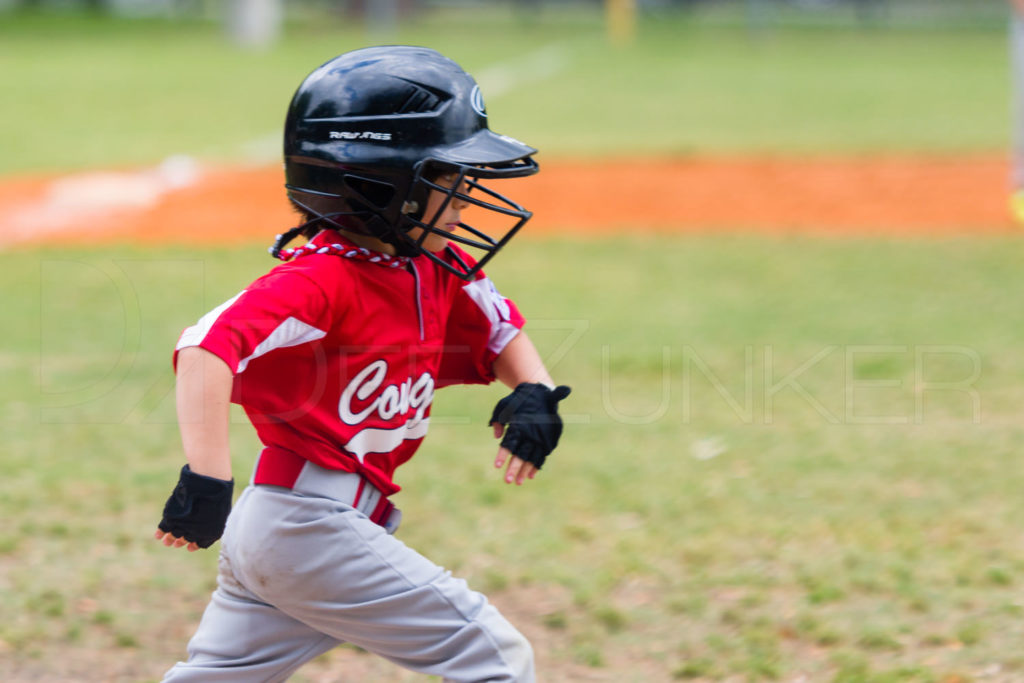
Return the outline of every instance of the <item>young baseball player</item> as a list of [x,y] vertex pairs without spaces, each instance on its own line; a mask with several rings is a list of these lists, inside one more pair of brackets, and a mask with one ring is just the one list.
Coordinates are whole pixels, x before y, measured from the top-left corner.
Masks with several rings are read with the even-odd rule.
[[[495,462],[508,483],[521,484],[535,476],[562,433],[556,405],[570,390],[554,384],[523,328],[524,320],[513,303],[501,296],[480,268],[524,225],[531,214],[483,182],[535,174],[534,148],[490,131],[478,86],[457,64],[430,49],[395,46],[358,50],[333,59],[310,74],[294,94],[285,123],[285,167],[288,196],[306,220],[277,239],[271,253],[285,261],[184,331],[176,347],[177,407],[187,463],[167,504],[155,538],[172,547],[206,548],[221,538],[218,586],[188,647],[189,658],[168,671],[166,681],[284,681],[302,664],[342,642],[350,642],[410,669],[454,681],[533,681],[533,658],[529,643],[485,598],[392,536],[401,516],[388,499],[399,490],[394,471],[414,455],[427,431],[435,389],[453,384],[502,382],[514,390],[496,405],[489,422],[501,444]],[[231,510],[233,484],[228,445],[229,405],[242,404],[263,445],[249,485]],[[497,237],[466,222],[466,210],[497,213],[507,224]],[[309,242],[289,250],[284,247],[301,233]]]

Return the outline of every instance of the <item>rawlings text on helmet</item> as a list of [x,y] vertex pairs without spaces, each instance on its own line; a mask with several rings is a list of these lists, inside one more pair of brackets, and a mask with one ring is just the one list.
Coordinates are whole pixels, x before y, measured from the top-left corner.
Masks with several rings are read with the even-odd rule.
[[366,140],[389,141],[393,138],[391,133],[386,133],[367,131],[358,132],[354,131],[329,131],[329,138],[333,140]]

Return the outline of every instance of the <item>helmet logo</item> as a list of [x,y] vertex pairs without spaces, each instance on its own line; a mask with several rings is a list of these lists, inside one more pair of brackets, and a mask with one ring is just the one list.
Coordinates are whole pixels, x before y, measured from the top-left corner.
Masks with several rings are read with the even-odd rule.
[[470,97],[472,109],[479,115],[483,117],[487,117],[486,110],[482,94],[478,85],[475,85]]
[[369,131],[329,131],[329,138],[333,140],[363,140],[390,141],[392,137],[391,133],[385,133]]

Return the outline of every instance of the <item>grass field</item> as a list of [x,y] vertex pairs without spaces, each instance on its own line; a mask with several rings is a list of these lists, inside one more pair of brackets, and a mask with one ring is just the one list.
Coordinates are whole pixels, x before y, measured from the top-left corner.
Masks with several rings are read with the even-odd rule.
[[[1016,273],[1023,255],[1019,240],[899,242],[789,240],[735,236],[680,239],[635,238],[610,241],[523,241],[504,255],[491,271],[531,314],[533,333],[557,376],[576,388],[565,408],[569,425],[561,452],[531,486],[515,491],[501,486],[489,464],[493,448],[481,409],[501,394],[496,388],[453,389],[438,394],[435,427],[423,452],[401,472],[404,539],[519,611],[549,666],[549,680],[572,680],[575,666],[612,680],[673,680],[939,681],[1024,678],[1024,660],[1014,653],[1023,631],[1019,576],[1024,565],[1020,407],[1024,362],[1015,309],[1024,292]],[[179,329],[266,267],[266,258],[256,248],[202,252],[130,249],[20,252],[0,274],[5,291],[21,291],[0,313],[6,335],[0,401],[5,434],[0,500],[1,676],[5,680],[147,680],[178,656],[212,585],[216,555],[166,551],[147,538],[181,459],[172,412],[169,349]],[[250,430],[238,420],[233,437],[236,470],[246,472],[257,448]],[[332,671],[330,655],[311,671]]]
[[0,84],[6,93],[0,173],[151,163],[175,153],[215,159],[275,159],[287,102],[298,83],[312,68],[338,53],[374,42],[404,42],[440,48],[479,76],[496,129],[529,141],[549,156],[668,155],[739,152],[785,153],[1000,150],[1006,145],[1008,105],[1005,32],[996,27],[976,30],[836,27],[828,30],[781,30],[753,35],[741,25],[704,25],[688,14],[643,16],[634,46],[611,49],[595,13],[548,13],[535,23],[509,21],[507,13],[447,13],[427,15],[391,36],[369,37],[363,29],[332,21],[293,26],[279,44],[261,53],[229,46],[214,25],[149,20],[132,22],[0,16]]

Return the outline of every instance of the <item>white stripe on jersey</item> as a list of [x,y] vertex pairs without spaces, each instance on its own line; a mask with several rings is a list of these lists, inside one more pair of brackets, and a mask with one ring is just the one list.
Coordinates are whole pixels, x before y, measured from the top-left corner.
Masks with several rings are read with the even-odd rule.
[[[259,344],[249,356],[239,362],[238,367],[232,371],[236,374],[242,373],[251,361],[275,349],[295,346],[325,337],[327,333],[293,317],[289,317],[277,326],[271,334]],[[194,325],[186,329],[182,334],[176,346],[176,350],[194,346],[199,346],[212,329],[219,317],[243,295],[246,289],[237,295],[207,313]]]
[[194,325],[186,329],[182,334],[175,348],[176,351],[185,348],[199,345],[210,331],[220,315],[244,294],[245,290],[243,291],[206,314]]
[[520,330],[510,322],[511,312],[508,303],[489,278],[484,277],[474,281],[463,287],[463,291],[473,300],[489,320],[491,328],[488,344],[488,350],[495,354],[500,354],[511,340],[519,334]]
[[289,317],[285,320],[265,339],[254,349],[253,353],[239,362],[236,374],[242,373],[251,361],[276,349],[281,348],[296,346],[325,337],[327,333],[293,317]]

